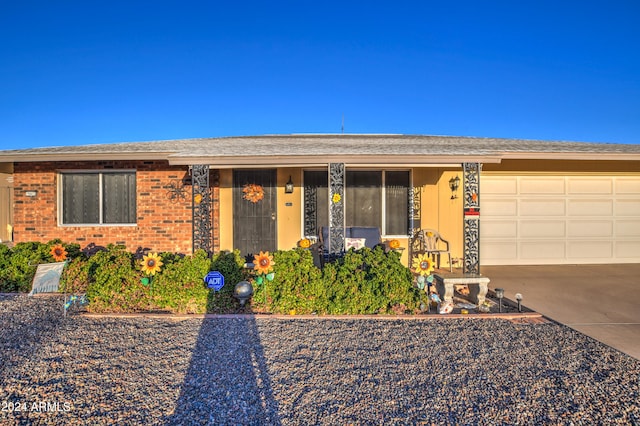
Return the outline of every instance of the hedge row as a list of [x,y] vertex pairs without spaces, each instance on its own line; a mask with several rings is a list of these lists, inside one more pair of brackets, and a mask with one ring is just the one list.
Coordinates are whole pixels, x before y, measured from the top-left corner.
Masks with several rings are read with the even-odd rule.
[[[88,254],[81,252],[78,245],[62,244],[67,252],[67,264],[61,276],[60,291],[77,294],[85,293],[89,301],[88,309],[93,312],[129,312],[159,310],[180,313],[206,313],[261,312],[296,314],[348,314],[411,313],[419,311],[419,294],[412,284],[412,274],[400,261],[400,255],[394,251],[386,252],[382,248],[351,250],[335,262],[326,264],[321,270],[315,266],[310,251],[301,248],[273,253],[273,281],[265,280],[259,285],[251,270],[244,268],[244,260],[238,252],[219,252],[211,258],[202,250],[188,256],[172,253],[159,253],[163,264],[159,272],[152,276],[150,283],[145,283],[141,265],[142,253],[130,253],[122,246],[111,245]],[[20,243],[11,249],[0,245],[0,292],[29,291],[37,264],[53,262],[50,248],[62,242],[55,240],[48,243]],[[232,295],[235,283],[248,279],[253,285],[254,295],[244,308]],[[225,285],[218,293],[208,288],[202,279],[211,270],[220,271],[225,276]]]

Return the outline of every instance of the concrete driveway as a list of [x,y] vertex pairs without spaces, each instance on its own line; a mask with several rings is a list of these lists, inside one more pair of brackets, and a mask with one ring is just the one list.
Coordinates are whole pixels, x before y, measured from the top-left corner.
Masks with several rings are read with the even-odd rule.
[[489,288],[501,287],[505,289],[505,297],[515,301],[515,293],[522,293],[524,305],[556,321],[566,325],[640,360],[640,263],[634,264],[602,265],[504,266],[481,266],[481,273],[490,278]]

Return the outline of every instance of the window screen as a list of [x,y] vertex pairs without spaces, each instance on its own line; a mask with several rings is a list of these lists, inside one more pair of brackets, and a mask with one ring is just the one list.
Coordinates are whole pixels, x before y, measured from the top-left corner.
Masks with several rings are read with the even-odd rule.
[[409,232],[409,220],[408,216],[409,198],[409,171],[387,171],[385,174],[385,234],[390,235],[407,235]]
[[123,172],[103,173],[88,172],[84,173],[62,173],[62,224],[128,224],[136,222],[136,172]]
[[[410,171],[380,171],[346,170],[344,206],[345,210],[345,226],[369,226],[378,227],[384,235],[409,235],[409,205]],[[305,197],[304,217],[305,223],[305,235],[316,235],[320,226],[328,226],[328,178],[327,171],[304,171]]]
[[347,171],[346,176],[345,201],[345,221],[346,226],[371,226],[381,228],[382,210],[382,173],[373,171]]

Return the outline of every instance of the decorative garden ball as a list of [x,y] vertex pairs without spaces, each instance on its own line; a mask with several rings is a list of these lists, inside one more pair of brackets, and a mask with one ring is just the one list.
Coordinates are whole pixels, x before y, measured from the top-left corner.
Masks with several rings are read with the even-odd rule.
[[253,292],[253,288],[251,284],[247,281],[241,281],[236,284],[234,291],[234,295],[239,301],[242,307],[244,306],[247,300],[252,296]]

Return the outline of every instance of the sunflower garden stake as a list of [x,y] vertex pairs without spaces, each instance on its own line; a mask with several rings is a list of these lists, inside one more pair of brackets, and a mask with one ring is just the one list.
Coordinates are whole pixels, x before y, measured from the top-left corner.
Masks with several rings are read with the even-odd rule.
[[152,283],[153,277],[156,273],[160,271],[163,263],[158,254],[156,253],[149,253],[148,255],[144,255],[141,262],[142,266],[142,272],[148,276],[141,278],[142,284],[146,286],[150,286],[150,297],[152,297],[153,287]]
[[427,292],[427,311],[430,312],[430,300],[429,302],[430,293],[429,289],[434,279],[432,273],[434,269],[434,263],[428,254],[424,253],[425,254],[419,254],[413,258],[412,267],[417,275],[417,287],[421,290],[420,294],[421,304],[421,309],[424,309],[424,304],[422,301],[422,291]]
[[266,308],[267,302],[267,292],[266,281],[273,281],[275,275],[272,271],[275,264],[273,260],[273,256],[267,251],[266,252],[260,251],[259,255],[254,255],[254,270],[256,275],[255,280],[256,284],[260,285],[264,283],[264,302]]
[[62,262],[66,261],[68,253],[62,244],[57,244],[53,246],[52,245],[50,253],[53,258],[56,262]]

